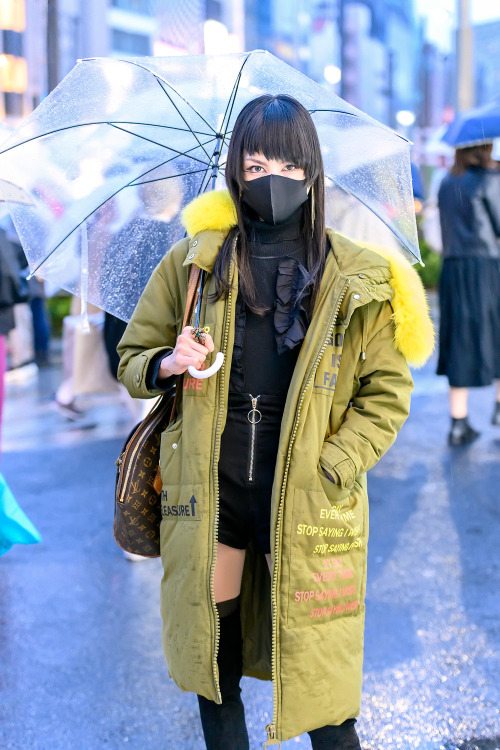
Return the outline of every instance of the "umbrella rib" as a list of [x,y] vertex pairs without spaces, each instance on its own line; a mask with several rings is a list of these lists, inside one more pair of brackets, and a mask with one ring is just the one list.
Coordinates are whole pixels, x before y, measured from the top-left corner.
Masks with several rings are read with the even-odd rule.
[[[148,174],[155,169],[158,169],[169,161],[171,161],[171,158],[163,163],[156,166],[152,169],[150,169],[138,176],[125,185],[122,186],[103,201],[86,216],[61,240],[58,243],[45,257],[30,274],[31,278],[56,250],[86,221],[106,203],[113,198],[120,192],[126,188],[132,186],[136,187],[135,182]],[[207,170],[198,170],[201,171],[208,171],[209,167]]]
[[205,174],[202,178],[198,191],[197,195],[199,195],[203,192],[205,192],[208,185],[208,179],[204,187],[204,185],[205,181],[211,172],[211,167],[209,166],[205,171],[204,169]]
[[[198,146],[194,146],[193,148],[185,152],[181,152],[148,170],[125,186],[126,187],[135,185],[139,179],[156,170],[177,159],[181,156],[184,156],[191,159],[191,151],[195,150]],[[207,166],[206,170],[197,170],[196,173],[200,171],[207,171],[211,166]],[[200,162],[203,164],[205,162]],[[210,139],[213,140],[213,138]]]
[[149,180],[144,180],[140,182],[135,181],[123,187],[137,187],[141,185],[148,184],[159,181],[163,181],[175,178],[194,174],[198,174],[202,172],[206,173],[209,170],[203,169],[199,169],[201,170],[190,171],[169,176],[156,178]]
[[[104,120],[85,123],[79,123],[62,127],[47,131],[27,139],[5,149],[0,151],[0,155],[2,155],[13,149],[17,148],[30,142],[56,133],[75,128],[92,126],[93,125],[107,125],[120,124],[135,125],[149,127],[157,127],[177,130],[188,133],[189,132],[193,133],[196,132],[189,129],[177,128],[172,126],[168,126],[129,121],[114,121]],[[196,131],[198,134],[208,136],[213,140],[213,135],[206,133],[201,133],[200,131]]]
[[[241,66],[234,83],[226,108],[222,121],[220,131],[224,131],[223,138],[223,144],[227,134],[227,130],[232,112],[233,107],[242,73],[243,68],[249,58],[250,54],[248,54],[245,58]],[[224,128],[224,122],[226,121],[226,117],[228,118],[226,124],[225,131]]]
[[418,261],[420,260],[411,249],[406,242],[394,228],[390,226],[388,222],[371,208],[366,201],[353,193],[347,188],[343,186],[330,176],[325,173],[325,177],[333,182],[338,187],[346,193],[352,196],[368,209],[372,213],[380,219],[383,223],[396,237],[401,243],[411,254]]
[[[118,126],[112,123],[108,124],[116,129],[139,138],[146,141],[158,146],[162,147],[179,155],[186,155],[185,152],[181,152],[177,150],[146,137],[147,136],[140,135],[126,129]],[[194,156],[189,157],[203,164],[208,164],[200,159]],[[199,143],[205,153],[207,153],[203,147],[201,143]],[[210,166],[209,164],[206,166]]]
[[[222,139],[221,150],[225,143],[228,133],[228,129],[239,85],[241,78],[243,68],[250,56],[250,53],[245,59],[242,64],[234,85],[233,89],[234,97],[232,92],[230,99],[233,98],[232,104],[227,117],[226,127],[224,131]],[[227,107],[224,117],[225,119],[227,112]],[[228,104],[229,107],[229,101]]]
[[[156,165],[123,187],[136,186],[144,183],[138,182],[143,177],[151,173],[177,159],[181,156],[186,156],[187,158],[191,158],[188,152],[179,154],[167,160],[158,165]],[[188,174],[192,173],[196,174],[202,171],[206,172],[211,167],[207,167],[204,169],[196,170],[184,173],[184,174]],[[167,177],[157,178],[160,179],[170,179],[170,177],[182,176],[175,174]]]
[[[207,179],[210,170],[206,170],[204,175],[201,180],[200,187],[198,191],[198,195],[199,195],[203,192],[205,192],[209,182]],[[204,186],[205,180],[207,180],[205,185]]]
[[170,95],[165,89],[162,84],[161,80],[157,76],[156,79],[162,90],[166,95],[171,103],[185,124],[189,129],[192,134],[196,139],[210,161],[211,158],[206,150],[204,149],[195,133],[191,128],[184,116],[182,114]]
[[[224,122],[227,118],[225,130],[222,134],[222,141],[220,145],[220,150],[222,150],[227,136],[227,131],[235,100],[243,68],[245,64],[250,56],[250,54],[248,54],[242,64],[239,71],[232,89],[221,124],[220,130],[222,131],[224,127]],[[200,186],[198,191],[198,195],[206,191],[208,184],[207,176],[209,170],[207,169],[201,181]],[[220,171],[221,168],[218,164],[217,167]]]
[[[179,96],[196,115],[211,129],[214,134],[216,134],[215,129],[210,124],[196,109],[191,103],[186,100],[174,86],[157,73],[154,72],[149,68],[132,60],[122,59],[120,58],[115,61],[131,64],[144,70],[153,75],[158,82],[162,81]],[[163,86],[161,86],[162,90],[166,93]]]

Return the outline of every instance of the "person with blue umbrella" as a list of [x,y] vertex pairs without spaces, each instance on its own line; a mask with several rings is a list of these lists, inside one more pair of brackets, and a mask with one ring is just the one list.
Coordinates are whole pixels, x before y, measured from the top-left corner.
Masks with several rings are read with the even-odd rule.
[[[439,191],[438,198],[443,244],[443,266],[439,289],[441,314],[439,338],[439,357],[437,373],[448,377],[450,388],[449,395],[451,422],[449,445],[456,446],[467,444],[479,438],[479,432],[470,425],[468,417],[468,388],[487,386],[500,377],[500,174],[491,166],[492,143],[480,142],[473,145],[456,148],[454,165],[450,173],[444,178]],[[500,427],[500,380],[497,387],[492,423]]]

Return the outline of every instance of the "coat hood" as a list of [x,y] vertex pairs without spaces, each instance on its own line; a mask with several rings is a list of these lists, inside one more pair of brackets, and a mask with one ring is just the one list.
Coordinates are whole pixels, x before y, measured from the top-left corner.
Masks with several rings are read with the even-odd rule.
[[[368,299],[380,299],[374,287],[382,281],[387,281],[392,291],[390,299],[395,327],[395,345],[413,367],[422,367],[430,357],[434,349],[435,335],[425,291],[419,276],[410,263],[397,250],[371,245],[361,245],[334,231],[327,230],[341,273],[347,276],[356,276],[356,282],[363,280]],[[184,226],[191,239],[186,263],[196,262],[202,268],[211,271],[216,256],[229,230],[237,224],[236,210],[228,190],[204,193],[185,206],[182,216]]]

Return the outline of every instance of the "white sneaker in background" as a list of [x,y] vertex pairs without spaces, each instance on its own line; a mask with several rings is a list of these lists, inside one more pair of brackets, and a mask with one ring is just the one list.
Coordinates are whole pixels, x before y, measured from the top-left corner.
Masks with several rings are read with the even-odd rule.
[[76,407],[75,402],[65,403],[60,402],[56,397],[52,403],[55,409],[63,416],[67,419],[71,421],[79,421],[85,417],[85,412],[80,409]]
[[31,362],[11,369],[5,372],[4,381],[6,385],[22,385],[31,382],[37,378],[39,370],[35,362]]

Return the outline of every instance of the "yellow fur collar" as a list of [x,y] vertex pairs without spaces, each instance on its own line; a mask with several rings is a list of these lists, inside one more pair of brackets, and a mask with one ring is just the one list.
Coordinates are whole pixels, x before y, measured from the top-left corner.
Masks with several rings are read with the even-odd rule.
[[[434,329],[430,318],[427,298],[420,278],[413,267],[398,251],[372,246],[365,246],[389,262],[391,278],[389,283],[394,293],[391,302],[395,327],[395,344],[412,366],[421,368],[430,357],[434,348],[435,338]],[[183,222],[189,236],[193,237],[202,231],[213,230],[224,233],[237,224],[236,210],[228,191],[213,191],[201,195],[186,206],[182,216]]]

